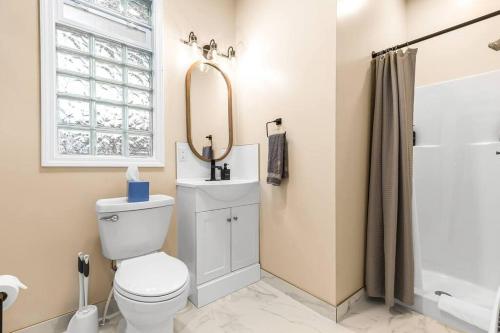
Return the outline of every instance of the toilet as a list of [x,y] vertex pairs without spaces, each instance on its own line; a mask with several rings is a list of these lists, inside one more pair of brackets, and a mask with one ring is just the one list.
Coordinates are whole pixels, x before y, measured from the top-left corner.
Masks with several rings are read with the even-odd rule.
[[103,255],[110,260],[116,260],[117,268],[113,285],[113,294],[123,317],[120,327],[120,332],[131,333],[173,333],[173,321],[176,313],[186,306],[189,293],[189,275],[187,267],[183,262],[160,251],[164,243],[169,228],[174,202],[174,198],[164,195],[151,195],[149,201],[129,203],[126,198],[99,199],[96,204],[96,209]]

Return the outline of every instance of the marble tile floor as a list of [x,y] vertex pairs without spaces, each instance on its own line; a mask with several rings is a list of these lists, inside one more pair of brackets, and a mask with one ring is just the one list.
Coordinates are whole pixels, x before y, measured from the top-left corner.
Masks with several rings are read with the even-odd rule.
[[400,306],[397,306],[389,310],[380,302],[368,301],[364,299],[352,305],[349,312],[346,316],[339,324],[348,329],[354,333],[384,333],[388,332],[395,333],[462,333],[439,323],[433,319],[412,311]]
[[336,308],[328,303],[315,297],[308,293],[277,277],[266,271],[261,270],[261,280],[272,286],[303,305],[309,308],[325,317],[334,321],[336,321]]
[[[174,326],[175,333],[227,333],[231,332],[240,333],[261,332],[314,333],[350,333],[350,331],[338,325],[332,320],[325,317],[293,299],[262,280],[238,291],[204,307],[199,309],[189,303],[187,307],[176,315]],[[117,332],[119,317],[117,317],[102,329],[99,333],[113,333]]]
[[[405,333],[459,333],[427,317],[402,308],[398,308],[388,311],[383,304],[361,300],[352,306],[349,313],[339,324],[335,323],[335,308],[327,303],[320,300],[270,274],[263,272],[261,281],[234,293],[202,308],[198,309],[189,303],[187,307],[176,315],[174,333],[267,333],[276,332],[299,333],[380,333],[384,332]],[[118,322],[122,318],[118,316],[111,320],[105,327],[101,328],[100,333],[117,333]]]

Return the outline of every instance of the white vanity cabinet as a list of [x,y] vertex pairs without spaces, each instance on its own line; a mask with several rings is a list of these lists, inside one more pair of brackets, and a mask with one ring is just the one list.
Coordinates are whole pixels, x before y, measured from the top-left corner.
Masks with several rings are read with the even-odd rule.
[[177,196],[178,257],[186,263],[190,272],[191,284],[190,301],[198,307],[203,306],[237,290],[260,280],[259,247],[259,186],[257,182],[223,182],[216,184],[209,184],[205,182],[183,181],[178,181]]

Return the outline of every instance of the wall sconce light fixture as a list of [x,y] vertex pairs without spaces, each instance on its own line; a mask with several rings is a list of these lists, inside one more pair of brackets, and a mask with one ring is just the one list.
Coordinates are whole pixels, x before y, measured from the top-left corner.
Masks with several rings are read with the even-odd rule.
[[198,52],[200,49],[204,58],[210,61],[216,61],[218,56],[225,57],[231,61],[235,60],[236,54],[234,47],[230,46],[228,49],[226,54],[218,52],[218,46],[215,40],[211,39],[209,43],[201,47],[198,44],[198,39],[194,32],[191,32],[186,40],[181,39],[181,42],[191,47]]
[[181,38],[181,42],[182,42],[187,45],[197,47],[197,43],[198,39],[194,32],[190,32],[189,36],[188,36],[187,40],[182,40]]
[[230,60],[234,60],[234,59],[236,56],[236,52],[234,48],[235,47],[230,46],[228,49],[226,54],[221,54],[221,56],[228,58]]

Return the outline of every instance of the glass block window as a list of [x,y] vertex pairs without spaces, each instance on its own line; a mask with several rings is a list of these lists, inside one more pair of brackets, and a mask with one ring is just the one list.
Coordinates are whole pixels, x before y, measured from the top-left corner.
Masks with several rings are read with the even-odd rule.
[[126,167],[134,164],[143,167],[163,167],[165,159],[164,134],[165,89],[162,71],[164,30],[164,0],[40,0],[41,126],[41,166],[46,167]]
[[[56,25],[56,92],[57,152],[62,155],[83,155],[137,157],[151,157],[153,153],[153,90],[152,53],[89,33],[62,25]],[[116,0],[94,0],[95,3],[111,8],[122,8],[123,2]],[[147,1],[129,0],[124,7],[144,5]],[[149,20],[149,9],[147,14],[140,14]],[[140,9],[135,9],[134,13],[139,13]]]
[[151,18],[151,0],[82,0],[86,2],[93,4],[103,9],[112,11],[131,19],[133,19],[141,23],[150,24]]

